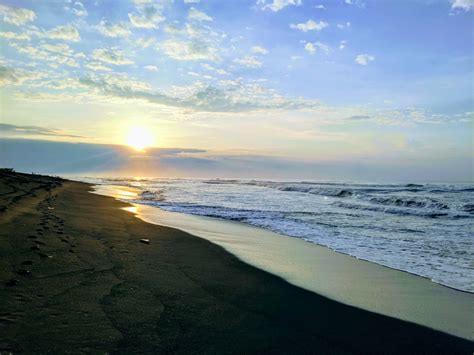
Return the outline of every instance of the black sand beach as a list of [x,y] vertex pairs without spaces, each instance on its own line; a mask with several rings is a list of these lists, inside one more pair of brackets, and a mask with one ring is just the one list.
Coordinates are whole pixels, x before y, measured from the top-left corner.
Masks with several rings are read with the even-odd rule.
[[[0,353],[293,353],[422,353],[471,354],[474,350],[472,342],[406,322],[344,305],[292,285],[277,277],[243,263],[220,247],[201,239],[175,229],[145,223],[120,208],[128,206],[109,197],[90,194],[90,185],[55,178],[2,171],[0,175],[0,346]],[[149,243],[142,243],[140,239],[149,239]]]

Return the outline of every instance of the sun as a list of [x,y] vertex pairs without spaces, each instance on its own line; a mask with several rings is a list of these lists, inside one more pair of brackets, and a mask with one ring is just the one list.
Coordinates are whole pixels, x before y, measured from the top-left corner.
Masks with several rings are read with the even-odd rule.
[[147,148],[153,145],[153,136],[150,131],[142,127],[133,127],[127,132],[126,143],[127,145],[138,151],[143,151]]

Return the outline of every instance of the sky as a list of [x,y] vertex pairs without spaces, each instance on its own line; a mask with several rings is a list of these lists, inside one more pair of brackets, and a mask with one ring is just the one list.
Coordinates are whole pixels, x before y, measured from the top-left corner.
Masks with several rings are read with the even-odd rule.
[[[0,165],[51,173],[79,173],[167,176],[281,177],[350,180],[390,180],[473,181],[474,68],[473,63],[474,0],[167,0],[64,0],[44,1],[0,0]],[[140,143],[146,148],[139,150],[121,147]],[[107,156],[121,157],[109,162]],[[69,157],[58,150],[69,151]]]

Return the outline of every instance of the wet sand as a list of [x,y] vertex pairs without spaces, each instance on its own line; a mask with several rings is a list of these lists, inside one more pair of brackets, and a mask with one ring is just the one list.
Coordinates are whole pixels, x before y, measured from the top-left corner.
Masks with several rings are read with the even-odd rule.
[[[348,306],[290,284],[283,279],[246,264],[219,246],[176,229],[145,223],[123,209],[129,206],[112,198],[90,194],[90,185],[44,177],[16,174],[0,171],[0,300],[0,352],[51,353],[290,353],[367,353],[371,352],[412,353],[472,353],[474,346],[472,342],[418,325]],[[149,245],[139,240],[149,238]]]

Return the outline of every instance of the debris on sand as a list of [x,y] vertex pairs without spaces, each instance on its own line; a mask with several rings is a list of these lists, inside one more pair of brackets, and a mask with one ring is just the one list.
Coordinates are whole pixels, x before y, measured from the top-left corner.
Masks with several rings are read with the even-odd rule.
[[148,239],[147,239],[143,238],[145,239],[140,239],[140,242],[146,244],[150,244],[150,240]]

